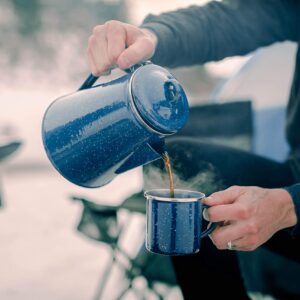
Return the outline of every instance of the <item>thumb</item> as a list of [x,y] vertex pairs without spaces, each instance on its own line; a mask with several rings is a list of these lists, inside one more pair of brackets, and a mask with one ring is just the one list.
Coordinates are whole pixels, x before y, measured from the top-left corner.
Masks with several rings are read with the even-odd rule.
[[155,46],[154,45],[148,38],[143,37],[136,40],[135,42],[122,52],[117,61],[118,66],[122,69],[126,69],[135,64],[142,61],[149,59],[154,53]]
[[207,205],[212,206],[223,204],[230,204],[234,203],[237,199],[243,192],[243,187],[237,186],[233,186],[225,190],[216,192],[210,195],[210,196],[203,199],[203,203]]

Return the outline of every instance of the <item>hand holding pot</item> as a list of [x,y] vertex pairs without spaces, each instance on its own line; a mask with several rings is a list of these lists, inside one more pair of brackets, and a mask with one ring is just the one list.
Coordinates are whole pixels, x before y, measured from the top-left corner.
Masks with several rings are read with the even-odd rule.
[[122,69],[126,69],[139,62],[147,60],[153,56],[157,41],[155,34],[146,29],[142,29],[133,25],[113,20],[111,20],[102,25],[99,25],[94,28],[93,33],[89,38],[87,52],[90,69],[94,76],[99,76],[104,72],[108,70],[115,65]]
[[224,249],[250,251],[255,249],[269,239],[278,231],[295,225],[297,221],[293,202],[288,192],[283,189],[268,189],[256,187],[246,187],[234,186],[226,190],[214,193],[203,201],[206,204],[213,207],[208,208],[204,213],[205,218],[213,222],[224,222],[224,226],[218,227],[211,235],[211,239],[218,249]]

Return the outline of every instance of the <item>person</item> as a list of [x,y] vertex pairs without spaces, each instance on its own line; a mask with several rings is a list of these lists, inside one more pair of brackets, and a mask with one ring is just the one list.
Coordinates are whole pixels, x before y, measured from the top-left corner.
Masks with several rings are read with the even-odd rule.
[[[297,275],[285,278],[287,282],[280,282],[271,274],[268,279],[273,287],[262,290],[264,294],[272,295],[281,299],[299,299],[300,295],[298,276],[300,256],[299,238],[300,234],[300,152],[300,51],[298,51],[294,76],[287,112],[286,125],[287,138],[291,149],[287,162],[280,163],[245,152],[207,144],[182,138],[175,138],[170,144],[171,152],[189,146],[196,158],[212,162],[218,169],[224,178],[226,189],[213,193],[203,201],[210,206],[204,213],[206,219],[220,224],[211,235],[211,239],[216,248],[225,251],[212,250],[212,246],[206,246],[210,250],[192,257],[174,258],[174,265],[185,299],[199,299],[202,292],[201,286],[197,282],[202,270],[210,270],[205,267],[209,260],[214,261],[214,271],[225,265],[227,269],[216,277],[214,272],[209,271],[202,276],[200,281],[209,292],[205,294],[211,298],[248,299],[250,273],[255,278],[255,264],[244,255],[258,249],[262,246],[292,261]],[[213,1],[203,6],[194,6],[158,15],[149,15],[139,27],[113,20],[95,27],[89,39],[87,53],[91,72],[97,77],[114,65],[125,69],[138,62],[148,60],[163,66],[172,67],[186,66],[221,60],[226,57],[247,54],[257,48],[288,40],[300,44],[300,2],[296,0],[230,0],[221,2]],[[270,263],[276,273],[287,274],[285,269],[277,269]],[[200,266],[201,270],[196,274],[191,272]],[[214,260],[217,255],[224,258]],[[239,260],[234,253],[238,253]]]

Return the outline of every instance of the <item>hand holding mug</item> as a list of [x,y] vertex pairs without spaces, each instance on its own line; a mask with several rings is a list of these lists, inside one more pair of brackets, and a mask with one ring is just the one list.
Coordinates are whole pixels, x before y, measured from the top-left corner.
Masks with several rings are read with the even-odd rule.
[[247,187],[233,186],[223,191],[217,192],[206,198],[202,201],[210,206],[204,213],[204,217],[211,222],[224,222],[224,226],[219,226],[210,236],[213,242],[218,249],[224,249],[250,251],[255,249],[264,243],[269,239],[278,231],[295,225],[297,221],[294,205],[291,197],[288,192],[283,189],[268,189],[256,187]]

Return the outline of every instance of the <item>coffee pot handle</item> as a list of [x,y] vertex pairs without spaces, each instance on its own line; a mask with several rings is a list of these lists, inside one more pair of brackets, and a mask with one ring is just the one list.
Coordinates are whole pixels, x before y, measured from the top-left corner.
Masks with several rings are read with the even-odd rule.
[[[92,87],[93,85],[99,78],[98,76],[95,76],[92,74],[91,73],[79,88],[78,90],[84,90]],[[134,65],[129,68],[124,70],[127,73],[133,73],[135,70],[144,65],[152,63],[150,61],[146,61],[146,62],[139,63]],[[114,67],[109,70],[111,71]]]
[[87,89],[92,87],[94,83],[98,80],[99,77],[95,76],[92,74],[91,73],[79,88],[78,90],[80,91],[81,90]]

